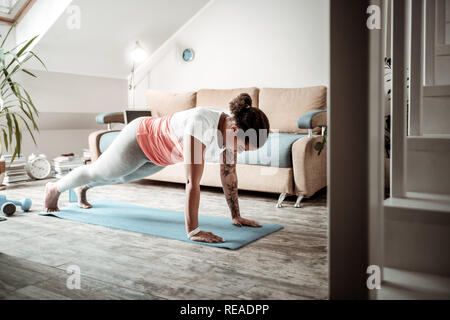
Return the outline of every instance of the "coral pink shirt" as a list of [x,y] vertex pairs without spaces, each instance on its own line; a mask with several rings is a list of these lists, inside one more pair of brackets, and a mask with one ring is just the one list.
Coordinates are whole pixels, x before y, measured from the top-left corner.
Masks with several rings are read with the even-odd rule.
[[145,117],[140,121],[137,131],[136,137],[139,145],[147,157],[155,164],[161,166],[166,166],[185,161],[184,160],[183,155],[183,146],[171,129],[170,122],[172,115],[168,116],[158,117],[155,116]]

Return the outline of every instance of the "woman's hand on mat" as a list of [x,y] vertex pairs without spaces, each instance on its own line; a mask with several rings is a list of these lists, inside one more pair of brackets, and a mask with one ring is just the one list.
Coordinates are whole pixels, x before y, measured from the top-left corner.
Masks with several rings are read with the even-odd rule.
[[232,219],[232,223],[237,226],[241,227],[242,226],[257,227],[261,227],[261,225],[256,221],[244,218],[239,216]]
[[203,231],[201,231],[195,235],[190,237],[190,240],[194,241],[212,243],[221,243],[225,241],[220,237],[215,235],[211,232]]

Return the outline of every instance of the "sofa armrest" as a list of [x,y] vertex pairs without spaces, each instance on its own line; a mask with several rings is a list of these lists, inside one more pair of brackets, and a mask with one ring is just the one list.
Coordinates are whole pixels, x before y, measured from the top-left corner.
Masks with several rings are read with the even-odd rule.
[[110,113],[106,113],[98,114],[96,117],[96,122],[100,124],[120,123],[124,123],[124,117],[123,112],[108,112]]
[[91,161],[94,162],[99,158],[101,154],[100,147],[100,140],[103,135],[108,133],[115,132],[120,132],[120,130],[100,130],[93,132],[89,135],[88,140],[89,144],[89,148],[91,155]]
[[315,144],[322,141],[323,137],[319,136],[315,137],[306,137],[298,139],[292,146],[293,168],[295,194],[309,197],[327,185],[327,153],[325,148],[319,156],[317,151],[313,148]]
[[319,127],[323,127],[327,126],[327,111],[323,110],[317,110],[315,111],[311,111],[306,113],[299,118],[297,122],[298,128],[303,129],[313,129]]

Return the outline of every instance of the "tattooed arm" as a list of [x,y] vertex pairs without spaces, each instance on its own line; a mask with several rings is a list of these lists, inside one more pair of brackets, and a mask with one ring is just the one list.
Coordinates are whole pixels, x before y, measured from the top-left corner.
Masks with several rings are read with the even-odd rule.
[[234,154],[234,161],[227,161],[227,156],[229,160],[233,155],[226,149],[222,154],[222,159],[220,167],[221,180],[226,200],[231,212],[232,220],[240,216],[239,206],[238,199],[238,182],[236,172],[236,157]]
[[227,149],[222,154],[220,169],[221,180],[225,197],[230,210],[232,219],[232,223],[237,226],[245,226],[260,227],[260,224],[258,222],[243,218],[240,215],[239,205],[238,198],[238,181],[236,171],[236,152],[231,154]]

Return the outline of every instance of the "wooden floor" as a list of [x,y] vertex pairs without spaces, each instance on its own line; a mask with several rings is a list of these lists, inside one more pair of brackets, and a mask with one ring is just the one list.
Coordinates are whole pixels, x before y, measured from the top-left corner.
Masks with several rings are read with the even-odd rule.
[[[326,191],[321,191],[314,198],[304,200],[302,209],[293,208],[295,197],[285,199],[285,208],[275,209],[277,195],[246,192],[240,192],[241,215],[263,222],[283,224],[284,229],[235,251],[210,247],[85,224],[37,215],[43,208],[44,185],[48,180],[10,187],[2,193],[17,201],[29,196],[33,202],[32,212],[26,213],[18,212],[15,216],[0,224],[0,299],[296,299],[327,299],[327,224]],[[157,208],[184,211],[184,185],[144,181],[98,187],[88,191],[89,200],[106,196],[112,199]],[[202,187],[200,211],[202,215],[229,217],[229,212],[221,189]],[[68,276],[67,267],[75,265],[81,269],[81,290],[69,290],[66,285]],[[68,203],[68,192],[60,197],[60,208]]]

